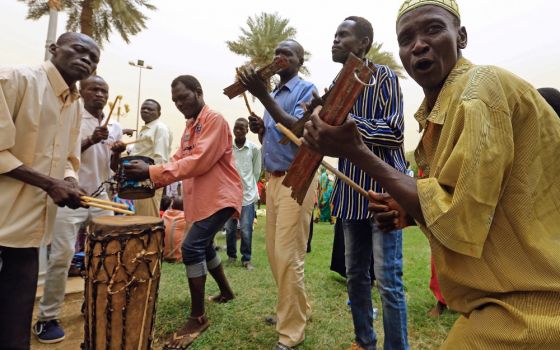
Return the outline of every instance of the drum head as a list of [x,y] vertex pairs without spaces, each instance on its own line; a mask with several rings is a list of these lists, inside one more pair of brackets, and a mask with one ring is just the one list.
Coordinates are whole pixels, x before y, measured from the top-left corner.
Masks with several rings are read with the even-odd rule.
[[102,216],[91,219],[94,225],[105,226],[120,227],[124,227],[140,225],[156,225],[162,223],[162,219],[156,217],[148,216]]
[[134,160],[141,160],[150,165],[154,165],[155,163],[153,159],[149,157],[145,156],[135,155],[137,156],[133,156],[121,157],[119,162],[122,164],[124,164]]

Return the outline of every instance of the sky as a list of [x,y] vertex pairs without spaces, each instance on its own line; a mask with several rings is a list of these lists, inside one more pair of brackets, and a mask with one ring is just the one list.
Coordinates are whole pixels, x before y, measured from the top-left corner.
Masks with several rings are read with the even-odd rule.
[[[314,83],[320,91],[329,86],[341,66],[332,62],[330,51],[335,30],[345,17],[352,15],[365,17],[372,22],[375,34],[374,40],[383,44],[383,49],[392,53],[399,62],[395,28],[395,19],[401,0],[378,1],[288,0],[279,1],[253,0],[218,1],[152,0],[158,11],[144,11],[149,18],[146,29],[126,44],[115,32],[104,46],[97,72],[110,84],[110,102],[119,94],[131,108],[130,113],[119,120],[124,127],[136,128],[139,71],[127,63],[132,60],[142,59],[154,69],[142,71],[141,99],[154,98],[162,104],[162,120],[169,125],[174,134],[174,147],[177,146],[185,124],[184,119],[171,102],[170,83],[177,75],[190,74],[198,78],[202,86],[206,103],[225,116],[231,127],[237,117],[246,117],[248,113],[242,98],[228,99],[221,91],[233,82],[235,68],[243,64],[247,59],[231,53],[224,42],[237,39],[248,17],[264,12],[276,13],[288,19],[297,32],[296,38],[312,56],[306,64],[312,74],[303,78]],[[560,37],[557,26],[560,2],[547,0],[518,1],[514,0],[458,0],[463,24],[467,28],[469,44],[462,54],[475,63],[497,65],[509,70],[538,87],[560,87]],[[1,0],[0,21],[4,29],[0,41],[0,66],[35,65],[43,61],[48,21],[47,17],[37,21],[25,20],[27,5],[13,0]],[[415,149],[420,137],[413,115],[423,99],[422,89],[410,78],[401,80],[405,110],[405,149],[409,151]],[[65,32],[66,15],[60,14],[57,34]],[[252,101],[253,111],[262,116],[263,108],[258,101]],[[249,134],[249,138],[256,141],[256,136]]]

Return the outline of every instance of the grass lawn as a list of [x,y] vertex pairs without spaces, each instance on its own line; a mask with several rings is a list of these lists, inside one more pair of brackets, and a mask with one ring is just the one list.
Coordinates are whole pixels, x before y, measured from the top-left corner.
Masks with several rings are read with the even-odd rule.
[[[236,294],[236,298],[233,302],[218,305],[206,303],[211,326],[190,348],[195,349],[245,349],[271,349],[277,340],[275,328],[264,323],[262,318],[275,312],[276,288],[268,265],[264,244],[264,217],[260,217],[253,236],[252,261],[257,268],[250,273],[239,265],[226,267],[226,274]],[[354,338],[351,316],[347,303],[345,280],[335,273],[329,270],[333,236],[333,226],[326,223],[315,224],[312,247],[313,251],[306,256],[306,286],[313,311],[313,317],[306,329],[306,340],[298,349],[305,350],[346,349]],[[430,254],[427,240],[417,228],[408,228],[404,235],[404,276],[408,307],[409,342],[412,349],[436,349],[443,340],[458,315],[447,312],[440,320],[427,319],[425,312],[434,305],[434,299],[428,287],[430,272],[429,258]],[[190,300],[183,264],[164,264],[158,299],[156,333],[159,348],[163,343],[165,337],[181,325],[189,314]],[[207,295],[217,294],[218,289],[212,278],[208,276],[206,288]],[[381,344],[383,335],[381,316],[374,324]],[[378,293],[374,288],[373,295],[375,304],[381,310]],[[217,244],[225,246],[225,236],[218,234]],[[219,251],[223,261],[228,260],[224,251]]]

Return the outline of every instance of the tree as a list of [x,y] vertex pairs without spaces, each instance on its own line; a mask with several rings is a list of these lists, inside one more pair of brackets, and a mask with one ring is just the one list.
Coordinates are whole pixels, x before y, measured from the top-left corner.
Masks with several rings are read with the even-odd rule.
[[397,63],[392,53],[384,51],[382,51],[382,43],[373,42],[372,46],[366,56],[369,60],[376,64],[385,65],[392,69],[396,73],[399,78],[406,78],[403,72],[403,67]]
[[105,41],[109,41],[109,36],[114,28],[126,43],[130,43],[130,36],[138,34],[141,30],[146,28],[146,21],[148,18],[141,12],[141,8],[144,7],[150,10],[156,10],[155,6],[149,3],[149,0],[17,0],[28,5],[28,10],[27,19],[37,20],[43,16],[49,14],[49,9],[53,7],[66,12],[68,15],[68,21],[65,28],[69,31],[79,31],[90,36],[101,46]]
[[[248,29],[240,28],[242,33],[236,41],[226,41],[229,50],[236,54],[250,58],[245,64],[251,65],[258,69],[272,62],[274,55],[274,50],[280,42],[289,39],[294,39],[297,33],[296,29],[289,25],[289,20],[281,17],[276,13],[271,14],[263,13],[248,18],[246,22]],[[308,70],[304,65],[300,70],[303,75],[309,74]],[[304,53],[306,59],[311,55],[307,52]],[[271,82],[267,82],[269,89]]]

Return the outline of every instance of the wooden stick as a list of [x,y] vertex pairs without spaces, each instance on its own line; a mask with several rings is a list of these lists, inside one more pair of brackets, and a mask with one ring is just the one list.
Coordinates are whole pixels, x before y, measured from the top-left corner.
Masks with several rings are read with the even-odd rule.
[[81,204],[85,206],[89,206],[98,208],[112,211],[117,212],[123,214],[131,215],[135,215],[135,212],[114,207],[100,204],[93,202],[88,202],[82,201]]
[[[253,112],[251,108],[245,91],[243,91],[242,95],[244,99],[245,104],[249,112],[249,115],[253,115]],[[239,68],[236,68],[236,71],[238,77],[239,75]]]
[[124,145],[128,146],[129,145],[134,144],[144,139],[142,138],[143,139],[138,139],[126,142],[124,142]]
[[87,196],[83,196],[80,198],[84,201],[89,202],[94,202],[100,204],[116,207],[124,209],[128,209],[128,207],[126,204],[118,203],[111,201],[101,199]]
[[109,120],[110,119],[114,109],[117,104],[117,103],[122,97],[121,95],[117,95],[113,104],[111,108],[108,116],[105,121],[103,125],[103,127],[107,127]]
[[[367,191],[362,188],[348,177],[328,163],[324,160],[322,160],[321,163],[324,167],[330,171],[342,181],[344,182],[361,195],[367,199],[368,199],[368,195]],[[302,145],[302,141],[296,135],[292,133],[290,129],[279,123],[277,123],[276,128],[286,136],[295,144],[299,147]]]

